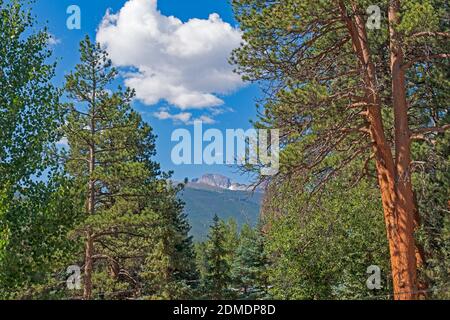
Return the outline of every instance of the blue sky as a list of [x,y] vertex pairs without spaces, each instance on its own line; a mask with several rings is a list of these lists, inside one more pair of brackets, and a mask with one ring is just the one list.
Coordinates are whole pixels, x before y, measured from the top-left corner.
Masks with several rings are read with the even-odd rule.
[[[157,13],[149,9],[150,21],[158,21],[160,30],[167,28],[179,31],[169,31],[160,35],[151,35],[147,25],[143,23],[139,24],[132,14],[120,11],[128,1],[129,8],[137,4],[150,6],[154,0],[89,0],[39,0],[34,6],[34,12],[41,23],[46,21],[50,31],[58,41],[53,47],[55,56],[58,60],[56,83],[61,86],[64,75],[71,71],[79,59],[78,44],[87,34],[93,39],[97,38],[104,42],[111,51],[113,61],[123,72],[123,77],[119,81],[123,84],[136,83],[138,87],[138,98],[133,105],[151,125],[158,136],[156,160],[161,163],[163,170],[175,170],[174,178],[178,180],[197,177],[205,173],[219,173],[227,175],[235,181],[243,183],[248,182],[248,177],[237,172],[237,168],[224,165],[173,165],[170,155],[172,149],[177,143],[170,140],[173,129],[185,128],[192,132],[192,120],[205,116],[212,124],[204,124],[204,129],[216,128],[225,133],[226,129],[251,128],[250,119],[255,119],[255,100],[259,94],[257,86],[240,83],[226,71],[223,79],[215,84],[215,79],[207,69],[205,74],[195,68],[202,65],[195,57],[200,56],[207,68],[232,68],[227,65],[225,56],[209,53],[227,51],[237,40],[238,29],[232,15],[231,5],[225,0],[201,0],[189,1],[157,0]],[[81,10],[81,30],[70,30],[65,26],[69,15],[65,12],[70,5],[78,5]],[[168,78],[168,84],[162,80],[157,81],[150,76],[148,70],[157,67],[160,62],[165,65],[156,78],[166,79],[163,70],[169,70],[173,67],[183,69],[182,74]],[[119,20],[120,28],[104,28],[102,35],[98,38],[99,29],[108,9]],[[160,47],[151,41],[164,41],[167,46],[164,50],[179,54],[173,60],[153,52]],[[139,75],[130,76],[126,73],[128,64],[134,59],[141,62],[131,67],[139,69]],[[148,87],[140,87],[142,77],[148,81],[153,89],[149,92]],[[168,93],[167,84],[178,86],[175,91]],[[192,52],[191,58],[185,59],[186,52]],[[154,60],[147,60],[146,51]],[[177,21],[173,22],[169,16],[177,17]],[[221,17],[209,16],[215,12]],[[161,87],[161,92],[157,92],[156,87]],[[142,37],[134,36],[143,33]],[[198,19],[188,23],[193,18]],[[115,21],[109,24],[115,26]],[[195,83],[193,90],[191,83]]]

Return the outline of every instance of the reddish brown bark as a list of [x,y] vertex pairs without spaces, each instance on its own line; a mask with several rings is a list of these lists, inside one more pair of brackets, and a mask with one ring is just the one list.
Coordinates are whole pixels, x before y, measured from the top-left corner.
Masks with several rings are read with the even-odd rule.
[[86,234],[85,260],[84,273],[84,286],[83,299],[86,300],[90,300],[92,297],[92,282],[93,260],[93,239],[91,233],[88,231]]
[[[428,294],[427,293],[429,288],[428,283],[428,279],[425,274],[422,274],[422,277],[417,276],[418,278],[417,284],[418,286],[418,299],[422,300],[427,298]],[[416,243],[416,248],[415,252],[417,271],[421,270],[425,265],[425,251],[422,245]],[[414,213],[414,230],[416,231],[420,228],[421,222],[420,215],[417,209]],[[414,200],[415,208],[417,208],[417,200],[414,192]]]
[[416,211],[413,193],[410,168],[411,164],[411,148],[410,131],[408,121],[408,108],[406,92],[406,83],[405,72],[402,67],[404,63],[404,56],[401,44],[401,39],[396,29],[398,22],[398,14],[400,6],[400,1],[394,0],[390,2],[388,15],[390,42],[390,62],[392,81],[392,93],[394,113],[395,139],[396,189],[397,200],[396,204],[397,224],[399,235],[399,258],[401,277],[399,285],[396,292],[396,299],[409,299],[417,297],[417,272],[416,249],[414,237],[414,218]]
[[[391,55],[392,83],[395,94],[394,100],[395,118],[395,148],[396,152],[394,160],[390,145],[384,133],[383,121],[381,113],[381,106],[376,77],[376,69],[370,55],[365,26],[365,21],[357,14],[352,18],[347,15],[347,10],[343,2],[339,1],[340,10],[351,36],[354,51],[357,56],[364,75],[365,95],[367,106],[367,119],[369,123],[377,172],[377,176],[380,189],[391,259],[391,269],[393,281],[395,299],[415,299],[417,295],[416,265],[413,216],[415,210],[409,169],[411,161],[405,85],[405,75],[401,69],[402,63],[402,57],[398,55],[399,42],[391,47],[391,51],[395,49],[397,54]],[[353,12],[360,12],[354,2],[352,8]]]

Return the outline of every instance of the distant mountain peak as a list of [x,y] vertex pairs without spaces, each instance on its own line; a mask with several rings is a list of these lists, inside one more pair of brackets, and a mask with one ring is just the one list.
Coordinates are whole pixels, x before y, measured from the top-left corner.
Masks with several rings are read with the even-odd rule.
[[[196,186],[198,187],[205,186],[222,189],[225,189],[233,191],[253,191],[253,186],[249,185],[232,182],[230,178],[220,174],[213,174],[209,173],[205,174],[199,178],[191,179],[190,185],[194,187]],[[258,186],[257,190],[261,190]]]
[[197,179],[195,179],[191,182],[203,184],[207,185],[224,189],[228,189],[232,186],[230,178],[227,177],[219,174],[204,174],[201,178]]
[[202,241],[206,239],[209,227],[215,214],[218,214],[221,219],[226,220],[233,217],[241,227],[244,223],[254,226],[258,220],[261,202],[264,196],[264,190],[259,188],[253,189],[253,186],[234,182],[229,178],[220,174],[213,174],[209,173],[197,178],[193,179],[189,181],[183,191],[179,193],[180,198],[185,204],[184,210],[188,216],[192,227],[191,232],[195,239]]

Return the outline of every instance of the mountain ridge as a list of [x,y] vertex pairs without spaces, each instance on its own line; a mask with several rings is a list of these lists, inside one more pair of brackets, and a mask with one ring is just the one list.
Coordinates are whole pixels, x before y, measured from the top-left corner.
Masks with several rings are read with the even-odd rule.
[[243,184],[232,182],[230,178],[220,174],[214,174],[208,173],[203,175],[199,178],[195,178],[190,181],[187,185],[191,187],[200,186],[207,186],[216,187],[221,189],[225,189],[233,191],[250,191],[263,192],[263,188],[259,186],[255,187],[252,185]]
[[252,186],[243,184],[233,183],[230,178],[219,174],[206,174],[197,179],[193,179],[185,185],[184,190],[179,194],[180,198],[185,204],[185,212],[192,228],[191,233],[195,241],[202,241],[206,239],[208,233],[209,227],[212,223],[213,217],[217,214],[221,219],[225,220],[234,219],[239,228],[244,224],[255,226],[259,219],[259,214],[263,193],[261,189],[256,189],[254,192]]

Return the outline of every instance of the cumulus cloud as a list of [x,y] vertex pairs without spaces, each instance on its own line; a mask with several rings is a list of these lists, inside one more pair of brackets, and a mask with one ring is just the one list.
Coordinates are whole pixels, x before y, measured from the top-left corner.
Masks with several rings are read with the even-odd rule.
[[[97,41],[104,46],[109,53],[114,64],[121,67],[131,67],[132,71],[124,74],[125,84],[130,87],[136,89],[137,98],[146,104],[152,105],[164,100],[182,110],[207,108],[223,105],[220,95],[231,93],[242,85],[240,77],[234,73],[228,62],[228,58],[232,50],[238,46],[242,40],[240,30],[223,21],[218,14],[212,13],[208,19],[198,19],[194,18],[184,23],[176,17],[163,15],[157,8],[157,0],[128,0],[118,13],[114,14],[108,11],[104,17],[97,33]],[[184,112],[176,116],[187,118],[188,113]],[[160,116],[169,118],[167,112],[163,111]]]
[[164,110],[160,110],[160,111],[154,113],[155,117],[161,120],[165,120],[170,119],[174,121],[175,122],[181,122],[186,124],[190,123],[192,116],[192,114],[188,112],[184,112],[177,114],[171,114],[168,112]]
[[200,121],[205,124],[212,124],[216,123],[214,119],[213,119],[209,116],[205,115],[201,115],[197,120],[196,118],[196,121]]
[[175,123],[182,123],[188,125],[188,124],[192,124],[196,121],[200,121],[204,124],[213,124],[217,122],[214,119],[207,115],[202,115],[194,119],[192,113],[187,112],[183,112],[175,114],[172,114],[168,112],[168,111],[164,109],[161,109],[157,112],[153,113],[153,114],[157,119],[164,120],[171,120]]

